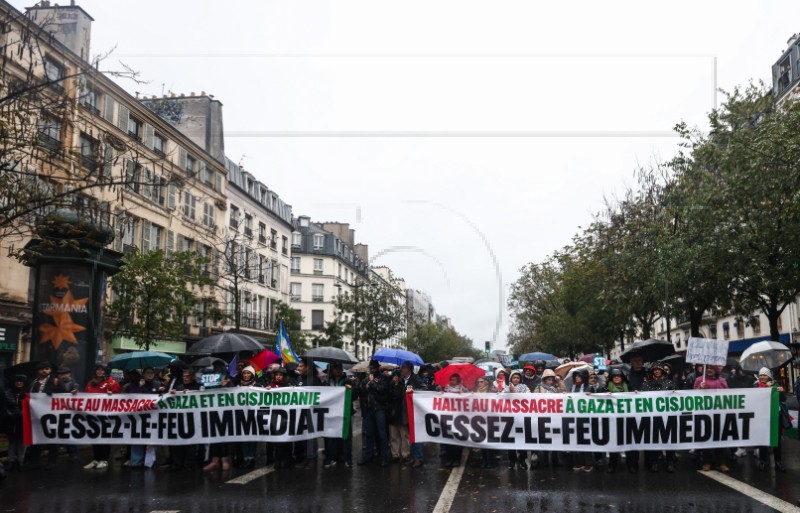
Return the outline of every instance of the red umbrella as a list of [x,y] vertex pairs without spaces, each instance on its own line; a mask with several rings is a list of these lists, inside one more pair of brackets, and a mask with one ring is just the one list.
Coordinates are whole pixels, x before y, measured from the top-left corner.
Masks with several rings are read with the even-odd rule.
[[595,357],[595,354],[583,354],[579,359],[579,361],[582,361],[592,365]]
[[260,353],[252,357],[245,360],[246,363],[253,365],[257,373],[261,373],[266,368],[273,363],[280,362],[281,358],[275,353],[269,350],[265,350]]
[[447,366],[435,373],[435,381],[437,385],[444,386],[448,385],[452,375],[457,374],[460,376],[462,384],[471,390],[474,386],[477,378],[485,376],[485,370],[470,363],[455,363]]

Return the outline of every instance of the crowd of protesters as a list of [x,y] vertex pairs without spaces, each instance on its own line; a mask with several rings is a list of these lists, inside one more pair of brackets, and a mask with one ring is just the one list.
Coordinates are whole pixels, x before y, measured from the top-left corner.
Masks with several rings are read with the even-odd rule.
[[[446,363],[415,368],[409,361],[390,369],[376,360],[370,360],[367,373],[354,374],[345,371],[340,364],[331,363],[324,374],[313,362],[303,361],[283,366],[275,363],[260,373],[245,362],[240,363],[232,376],[225,372],[221,387],[257,387],[272,388],[314,386],[349,387],[352,392],[352,414],[356,413],[356,403],[362,419],[362,451],[355,464],[387,466],[395,463],[418,469],[425,463],[422,443],[410,443],[407,401],[409,391],[432,391],[488,394],[642,392],[689,389],[705,390],[753,387],[773,387],[783,392],[769,369],[763,368],[754,376],[735,366],[725,370],[715,366],[697,366],[690,370],[674,369],[667,363],[655,362],[646,367],[641,357],[633,354],[629,369],[614,368],[597,374],[591,366],[577,367],[565,381],[540,360],[519,370],[501,369],[477,379],[472,389],[466,388],[456,372],[445,386],[436,385],[433,374]],[[59,445],[23,445],[22,404],[28,394],[76,393],[112,394],[180,394],[202,389],[199,378],[205,372],[219,372],[215,368],[195,369],[177,360],[160,372],[152,368],[125,372],[120,382],[114,378],[105,364],[97,363],[93,378],[82,388],[72,379],[69,368],[53,368],[47,361],[37,365],[35,379],[22,375],[14,376],[12,388],[5,390],[0,416],[8,441],[7,470],[53,468],[62,449]],[[163,447],[132,445],[120,448],[115,460],[132,469],[158,467],[170,472],[198,468],[207,471],[254,468],[260,442],[226,442],[207,445],[186,445]],[[509,450],[480,449],[481,468],[492,468],[505,459],[509,469],[566,468],[587,472],[600,468],[610,473],[617,471],[623,457],[628,471],[639,472],[639,450],[624,453]],[[318,440],[298,442],[265,443],[266,464],[279,468],[316,468]],[[350,468],[354,464],[352,430],[348,438],[323,438],[323,468],[341,467]],[[688,455],[703,470],[729,471],[732,461],[747,454],[744,448],[688,451]],[[644,451],[644,468],[652,472],[675,472],[676,451]],[[87,470],[103,470],[111,466],[112,445],[91,445],[91,460],[82,467]],[[760,447],[755,450],[758,469],[766,470],[771,453],[776,471],[784,472],[780,443],[776,448]],[[444,444],[439,447],[439,464],[442,470],[458,466],[462,459],[462,446]],[[78,460],[78,446],[67,446],[63,449],[70,460]]]

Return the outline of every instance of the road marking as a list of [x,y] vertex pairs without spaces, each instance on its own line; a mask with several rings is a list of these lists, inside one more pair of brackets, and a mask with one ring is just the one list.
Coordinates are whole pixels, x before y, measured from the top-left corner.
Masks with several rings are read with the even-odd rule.
[[152,511],[149,513],[180,513],[180,510],[154,510],[156,511]]
[[246,484],[258,478],[268,474],[274,471],[274,467],[262,467],[251,472],[230,480],[224,484]]
[[717,471],[698,471],[699,473],[754,499],[774,509],[783,513],[800,513],[800,507],[794,505],[749,485],[729,476]]
[[454,499],[468,459],[470,450],[468,447],[464,449],[460,465],[452,469],[448,480],[444,487],[435,507],[432,513],[448,513],[452,505]]

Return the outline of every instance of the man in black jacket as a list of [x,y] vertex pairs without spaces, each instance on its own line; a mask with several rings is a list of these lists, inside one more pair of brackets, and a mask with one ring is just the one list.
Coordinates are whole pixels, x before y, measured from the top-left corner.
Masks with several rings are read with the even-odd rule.
[[[49,362],[45,361],[39,363],[36,367],[37,377],[31,384],[29,391],[31,395],[38,394],[45,394],[50,395],[57,391],[55,378],[52,375],[52,367]],[[58,445],[42,444],[32,445],[30,451],[30,459],[33,466],[38,468],[43,448],[48,450],[48,460],[45,466],[46,470],[53,469],[56,465],[58,454]]]
[[365,406],[362,412],[363,426],[365,437],[365,443],[362,449],[362,460],[357,463],[363,466],[373,460],[375,453],[375,445],[377,440],[377,451],[380,456],[380,463],[383,468],[389,464],[389,454],[387,424],[387,419],[386,415],[390,400],[390,379],[382,374],[380,370],[380,362],[372,359],[369,364],[369,374],[359,385],[359,395],[366,398]]

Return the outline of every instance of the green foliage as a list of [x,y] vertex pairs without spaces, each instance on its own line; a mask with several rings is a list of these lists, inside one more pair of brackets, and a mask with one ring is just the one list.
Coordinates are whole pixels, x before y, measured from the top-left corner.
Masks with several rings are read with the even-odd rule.
[[407,336],[403,341],[409,351],[416,353],[426,362],[437,362],[459,356],[466,356],[480,359],[483,355],[478,349],[474,348],[471,340],[459,334],[452,328],[446,328],[432,322],[416,323],[411,327]]
[[[160,249],[146,253],[136,251],[126,256],[121,271],[112,278],[113,301],[107,310],[114,321],[114,333],[133,338],[140,349],[149,350],[154,341],[166,339],[183,339],[184,319],[204,310],[205,315],[215,318],[219,315],[211,286],[213,282],[202,270],[208,261],[190,252],[177,252],[168,257]],[[206,288],[209,293],[204,295]]]
[[344,342],[344,337],[346,334],[346,323],[338,318],[326,323],[321,334],[313,337],[314,346],[326,346],[330,347],[343,348]]
[[390,286],[376,280],[368,284],[360,285],[352,295],[348,293],[337,296],[336,301],[336,307],[341,318],[345,318],[346,332],[356,340],[370,341],[374,354],[378,344],[404,332],[406,328],[406,305],[397,290]]
[[283,320],[292,347],[296,354],[301,355],[307,351],[308,347],[306,334],[301,329],[302,322],[303,318],[299,310],[292,309],[291,305],[278,300],[275,304],[275,331],[278,332],[279,328],[279,322]]

